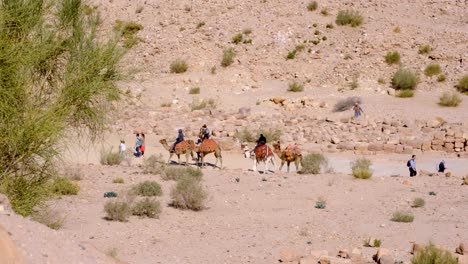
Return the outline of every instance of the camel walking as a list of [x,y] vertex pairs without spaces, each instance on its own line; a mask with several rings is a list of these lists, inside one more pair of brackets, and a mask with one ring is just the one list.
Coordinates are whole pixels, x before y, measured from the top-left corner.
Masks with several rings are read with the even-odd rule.
[[204,157],[210,153],[214,153],[215,158],[216,156],[216,161],[215,166],[217,166],[219,160],[220,164],[219,168],[222,169],[222,156],[221,149],[219,145],[215,140],[211,139],[205,139],[200,145],[197,149],[196,147],[194,151],[200,154],[201,161],[201,165],[202,167],[206,165],[204,161]]
[[178,164],[181,164],[180,157],[183,154],[185,154],[186,158],[185,166],[186,165],[187,167],[189,158],[190,155],[193,160],[193,152],[191,151],[195,150],[195,144],[193,140],[185,140],[176,145],[175,149],[176,150],[172,151],[172,147],[168,145],[166,139],[162,139],[159,141],[167,151],[169,151],[170,155],[169,156],[168,163],[170,163],[171,159],[172,158],[174,154],[176,154],[178,158]]
[[290,170],[290,163],[293,162],[295,163],[296,171],[299,171],[299,165],[302,160],[302,155],[298,149],[294,146],[289,146],[282,151],[281,147],[279,140],[277,143],[273,144],[274,149],[275,153],[280,157],[281,163],[279,170],[280,172],[285,163],[287,163],[287,172],[291,171]]
[[276,168],[276,164],[275,160],[274,153],[271,149],[267,144],[266,144],[258,146],[255,150],[256,151],[250,151],[249,147],[246,144],[243,148],[245,157],[249,159],[249,157],[253,159],[253,171],[257,171],[257,167],[260,162],[266,163],[265,164],[265,174],[268,174],[269,170],[268,169],[268,164],[272,162],[273,168],[273,172],[275,172]]

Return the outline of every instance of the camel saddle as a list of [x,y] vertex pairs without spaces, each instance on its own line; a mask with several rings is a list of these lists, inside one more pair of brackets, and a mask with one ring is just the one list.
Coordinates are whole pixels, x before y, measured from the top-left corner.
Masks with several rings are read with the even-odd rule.
[[207,153],[215,151],[218,145],[216,141],[213,139],[206,139],[200,144],[199,148],[199,152]]
[[265,144],[257,147],[255,151],[255,155],[257,159],[264,159],[266,158],[274,155],[273,152],[270,147],[266,144]]
[[190,144],[186,141],[185,140],[181,142],[177,144],[176,144],[174,153],[175,152],[177,154],[184,154],[187,150],[191,148]]
[[302,155],[301,152],[301,151],[298,146],[294,146],[290,145],[288,146],[287,146],[285,150],[287,154],[287,156],[294,155]]

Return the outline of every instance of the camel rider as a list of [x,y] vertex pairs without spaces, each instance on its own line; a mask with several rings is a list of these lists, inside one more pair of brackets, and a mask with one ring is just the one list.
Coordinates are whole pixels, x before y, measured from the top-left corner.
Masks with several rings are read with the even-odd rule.
[[183,131],[184,130],[180,129],[178,131],[178,136],[171,150],[173,153],[175,150],[176,145],[184,141],[184,136]]
[[256,149],[261,146],[266,144],[267,141],[265,136],[262,134],[260,134],[260,136],[256,143],[257,143],[257,144],[253,150],[254,154],[256,150]]
[[209,139],[210,135],[210,130],[208,129],[206,124],[204,124],[200,130],[200,137],[202,140],[202,141],[206,139]]

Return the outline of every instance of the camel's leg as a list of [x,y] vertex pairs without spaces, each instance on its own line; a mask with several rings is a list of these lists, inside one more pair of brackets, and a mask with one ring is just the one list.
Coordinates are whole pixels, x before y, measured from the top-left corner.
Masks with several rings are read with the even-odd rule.
[[190,154],[187,150],[186,155],[186,159],[185,166],[188,166],[188,162]]
[[277,171],[276,170],[276,167],[275,160],[274,156],[271,156],[271,162],[273,166],[273,172]]
[[219,158],[220,162],[220,167],[218,168],[222,169],[223,168],[223,164],[222,157],[220,154]]
[[296,172],[299,171],[299,161],[300,163],[299,159],[297,159],[295,160]]
[[173,152],[170,152],[169,158],[168,161],[169,165],[171,160],[171,159],[174,154]]
[[199,163],[199,167],[203,167],[204,165],[204,153],[200,153],[201,163]]
[[289,174],[290,170],[290,161],[288,161],[287,164],[287,171]]
[[180,165],[181,164],[180,155],[181,154],[177,154],[178,160],[178,164]]
[[271,158],[266,158],[265,163],[265,172],[263,173],[268,174],[269,174],[268,166],[269,160]]
[[256,158],[254,159],[253,160],[253,171],[255,171],[256,173],[257,169],[257,164],[258,162]]

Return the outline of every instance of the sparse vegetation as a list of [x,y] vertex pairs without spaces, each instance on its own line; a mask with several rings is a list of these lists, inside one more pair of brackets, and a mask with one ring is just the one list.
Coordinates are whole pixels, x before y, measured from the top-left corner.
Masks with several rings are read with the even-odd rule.
[[137,33],[143,29],[143,27],[141,24],[131,21],[125,21],[117,20],[115,25],[114,26],[114,30],[120,33],[123,38],[123,43],[126,48],[130,48],[137,44],[140,41],[137,36]]
[[391,221],[397,222],[401,222],[406,223],[413,222],[414,218],[414,217],[411,213],[407,212],[404,212],[398,211],[394,213],[391,219]]
[[462,101],[462,99],[458,94],[454,92],[450,93],[448,92],[444,92],[442,96],[440,98],[439,104],[440,106],[451,107],[457,107]]
[[315,30],[314,32],[314,36],[315,34],[316,36],[321,34],[322,33],[318,30]]
[[360,104],[362,104],[362,99],[359,97],[346,97],[348,98],[342,99],[335,104],[334,108],[334,112],[341,112],[349,110],[354,106],[356,102]]
[[175,185],[171,192],[172,203],[171,205],[177,208],[186,209],[197,211],[201,210],[205,207],[205,203],[208,197],[208,193],[202,185],[200,180],[194,177],[184,176],[178,180],[176,186]]
[[302,161],[301,162],[302,168],[300,172],[298,173],[305,174],[318,174],[328,165],[328,161],[324,155],[316,153],[312,153],[314,154],[309,154],[303,157]]
[[301,44],[297,45],[295,49],[297,52],[301,52],[305,49],[305,45],[304,44]]
[[464,94],[468,93],[468,75],[463,76],[461,79],[460,79],[458,83],[457,88],[461,93],[466,93]]
[[455,264],[459,263],[452,253],[446,250],[438,248],[431,243],[430,243],[420,252],[416,253],[411,261],[412,264]]
[[388,52],[386,56],[385,57],[385,62],[390,65],[395,64],[399,64],[400,62],[400,56],[399,52],[395,51],[393,52]]
[[392,79],[392,87],[397,90],[414,90],[418,82],[418,78],[417,77],[411,70],[407,69],[400,68],[394,75]]
[[324,35],[322,38],[323,41],[326,41],[327,39],[326,35],[325,37]]
[[400,90],[396,92],[395,96],[401,98],[410,98],[414,96],[414,91],[412,90]]
[[424,207],[425,203],[425,200],[421,198],[415,198],[413,201],[412,207],[417,208]]
[[288,59],[294,59],[296,56],[297,51],[295,50],[291,50],[293,51],[289,51],[286,58],[286,59],[290,60]]
[[326,26],[327,29],[333,29],[334,27],[335,26],[331,23],[328,23]]
[[307,9],[310,11],[314,11],[318,8],[318,4],[317,1],[310,1],[307,6]]
[[199,22],[196,27],[198,29],[204,26],[205,26],[205,22],[201,21],[203,22]]
[[439,64],[431,64],[426,67],[424,72],[426,76],[431,77],[435,75],[441,74],[442,70]]
[[304,91],[304,87],[303,85],[296,82],[293,82],[288,85],[288,91],[291,92],[302,92]]
[[246,127],[245,127],[241,130],[236,132],[235,136],[242,142],[256,142],[260,134],[263,134],[267,140],[267,142],[274,142],[278,141],[280,137],[283,133],[282,134],[282,130],[276,128],[276,129],[271,128],[269,129],[261,129],[254,131],[250,130]]
[[364,241],[363,246],[366,247],[380,247],[382,243],[383,242],[379,239],[373,239],[372,241],[372,238],[368,238],[368,239]]
[[423,45],[419,47],[419,54],[424,54],[426,55],[431,53],[432,51],[432,49],[430,45]]
[[398,34],[401,33],[401,30],[399,26],[398,26],[394,28],[393,31],[393,32]]
[[153,199],[147,198],[143,199],[145,200],[141,200],[135,203],[132,208],[132,214],[138,216],[143,217],[145,216],[149,218],[158,218],[160,213],[161,213],[161,209],[160,202]]
[[446,80],[446,75],[442,74],[440,74],[437,79],[437,82],[445,82]]
[[151,181],[147,180],[136,185],[132,188],[132,192],[137,195],[150,197],[151,196],[161,196],[162,194],[162,190],[160,184],[155,181]]
[[119,153],[120,152],[113,152],[112,148],[109,149],[101,151],[100,156],[100,163],[103,165],[108,165],[112,166],[114,165],[118,165],[122,162],[122,158]]
[[373,173],[370,167],[372,164],[370,160],[365,158],[359,158],[353,162],[351,163],[352,174],[355,178],[360,179],[369,179],[371,178]]
[[386,83],[385,79],[381,78],[380,77],[377,81],[378,83],[382,85],[385,84],[386,84]]
[[200,94],[200,88],[198,87],[193,87],[189,90],[189,94]]
[[79,191],[79,187],[78,185],[67,178],[65,178],[57,177],[53,182],[50,187],[50,190],[53,194],[58,195],[77,195]]
[[350,25],[351,27],[355,27],[360,26],[363,22],[363,18],[359,11],[353,10],[340,10],[335,21],[337,25]]
[[320,39],[315,39],[317,40],[312,40],[311,43],[315,45],[318,45],[320,43]]
[[223,52],[223,57],[221,63],[221,64],[223,67],[227,67],[231,65],[234,61],[234,59],[236,55],[235,50],[232,48],[228,48],[230,49],[225,49]]
[[321,10],[321,14],[324,16],[328,16],[329,15],[329,11],[328,8],[324,8]]
[[50,228],[55,230],[59,230],[63,225],[65,222],[65,217],[61,215],[58,211],[54,210],[53,210],[47,206],[40,206],[42,207],[38,210],[34,211],[31,216],[31,219],[35,221],[45,225]]
[[434,196],[438,195],[435,193],[437,192],[432,191],[431,192],[430,190],[429,195]]
[[125,201],[107,201],[104,207],[104,210],[106,214],[106,219],[110,221],[116,221],[125,222],[131,214],[131,208],[129,204]]
[[176,167],[170,166],[165,168],[164,172],[162,173],[161,178],[164,180],[174,180],[176,181],[183,177],[192,177],[201,180],[203,173],[200,169],[196,168],[188,167],[181,168],[183,167]]
[[217,103],[215,99],[210,98],[208,99],[194,99],[190,105],[191,111],[199,110],[207,108],[211,109],[215,109],[217,107]]
[[163,160],[162,155],[156,156],[154,154],[144,160],[143,163],[143,172],[149,174],[158,175],[156,174],[161,174],[165,168],[165,163]]
[[243,30],[243,34],[247,36],[251,34],[252,33],[252,29],[250,28],[246,28]]
[[243,35],[242,33],[239,33],[235,34],[232,38],[232,43],[237,44],[241,43],[243,40]]
[[178,59],[174,61],[170,64],[170,72],[173,73],[177,73],[177,74],[186,72],[187,71],[189,66],[188,65],[185,61],[181,59]]
[[321,197],[320,196],[316,202],[315,208],[320,209],[325,209],[326,207],[326,203],[325,199],[324,199]]
[[349,54],[345,54],[343,58],[346,60],[348,60],[352,59],[351,55]]
[[118,184],[123,184],[124,183],[124,179],[122,178],[115,178],[113,181],[113,183]]

